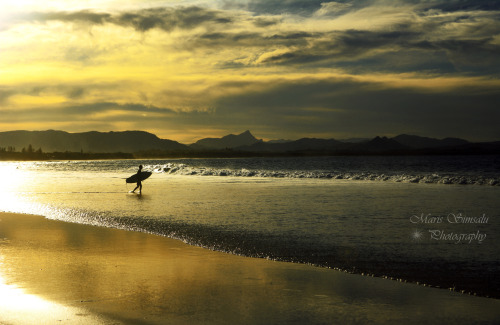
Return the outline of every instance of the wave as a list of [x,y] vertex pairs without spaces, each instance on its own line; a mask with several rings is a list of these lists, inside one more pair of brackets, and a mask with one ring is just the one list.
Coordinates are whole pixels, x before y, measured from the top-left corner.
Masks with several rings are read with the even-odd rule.
[[[308,238],[285,238],[278,234],[239,229],[228,229],[224,227],[160,220],[145,216],[140,218],[130,217],[118,217],[113,214],[82,209],[56,208],[49,205],[34,205],[22,212],[43,215],[49,219],[147,233],[176,239],[190,245],[241,256],[312,265],[344,272],[413,283],[440,288],[449,288],[449,290],[489,297],[498,298],[498,281],[491,287],[486,287],[469,279],[466,281],[461,277],[465,274],[481,274],[480,278],[492,278],[499,266],[497,261],[483,261],[481,271],[473,261],[453,261],[433,258],[409,261],[405,258],[397,255],[390,255],[367,246],[353,254],[353,247],[338,245],[326,245],[319,242],[311,243]],[[441,277],[442,269],[462,270],[451,274],[445,278]],[[419,271],[426,269],[425,274]]]
[[479,185],[500,186],[500,178],[496,177],[487,177],[480,175],[448,175],[432,173],[433,174],[399,173],[365,172],[363,171],[355,172],[308,170],[287,170],[243,169],[236,169],[205,167],[196,167],[183,164],[168,163],[161,165],[151,165],[145,166],[145,169],[153,171],[155,173],[162,173],[175,175],[194,176],[248,177],[277,178],[331,179],[348,180],[373,181],[414,183],[437,184]]

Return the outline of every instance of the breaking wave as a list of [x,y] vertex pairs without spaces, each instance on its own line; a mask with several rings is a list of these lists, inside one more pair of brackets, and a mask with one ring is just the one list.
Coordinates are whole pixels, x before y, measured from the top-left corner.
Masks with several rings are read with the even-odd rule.
[[190,175],[207,176],[236,177],[288,178],[323,179],[357,180],[368,181],[382,181],[412,183],[441,184],[480,185],[500,186],[500,178],[496,177],[489,177],[474,175],[447,175],[432,173],[433,174],[401,173],[392,174],[375,172],[355,172],[333,171],[289,170],[265,170],[259,169],[253,170],[244,168],[236,169],[190,166],[182,163],[166,163],[168,164],[152,165],[145,166],[145,168],[156,173],[190,176]]

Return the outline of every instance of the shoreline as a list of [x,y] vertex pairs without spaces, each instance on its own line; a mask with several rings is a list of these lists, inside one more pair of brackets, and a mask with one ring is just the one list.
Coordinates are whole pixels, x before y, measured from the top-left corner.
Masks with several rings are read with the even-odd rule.
[[[0,213],[0,293],[0,301],[11,301],[10,305],[0,304],[0,323],[27,324],[31,318],[47,324],[60,320],[66,323],[125,324],[133,323],[158,324],[166,322],[176,324],[202,323],[211,324],[224,324],[237,322],[247,324],[276,323],[350,323],[394,324],[403,322],[411,324],[453,322],[457,324],[484,323],[496,323],[500,321],[500,300],[470,296],[444,290],[353,274],[307,265],[238,256],[187,245],[177,240],[143,233],[50,220],[40,216]],[[5,296],[5,292],[20,296],[18,305]],[[39,301],[27,305],[21,301]]]
[[430,156],[445,156],[449,157],[472,156],[496,156],[500,155],[499,149],[482,151],[474,150],[428,150],[414,149],[416,150],[363,152],[325,151],[271,152],[265,151],[261,152],[245,151],[199,151],[191,152],[187,151],[158,153],[154,152],[150,154],[123,152],[111,152],[95,153],[87,152],[83,153],[79,152],[73,152],[23,153],[19,152],[7,153],[0,152],[0,162],[33,161],[64,161],[123,160],[143,160],[172,159],[227,159],[250,158],[284,158],[317,157],[371,157],[375,156],[386,157],[407,157]]

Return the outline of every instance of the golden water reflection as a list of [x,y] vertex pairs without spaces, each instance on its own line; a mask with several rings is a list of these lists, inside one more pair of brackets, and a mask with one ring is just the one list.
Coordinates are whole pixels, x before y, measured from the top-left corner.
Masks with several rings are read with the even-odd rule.
[[8,193],[13,191],[17,191],[25,185],[31,179],[27,172],[17,167],[16,164],[10,163],[0,162],[0,176],[2,179],[2,185],[0,188],[0,193]]
[[140,321],[153,324],[169,322],[180,324],[203,323],[207,324],[230,323],[260,324],[265,323],[399,323],[411,324],[452,322],[456,324],[466,324],[476,321],[493,322],[500,319],[500,300],[465,296],[443,290],[432,289],[380,279],[348,274],[309,266],[240,257],[188,246],[178,241],[146,234],[53,221],[34,216],[0,214],[0,255],[2,259],[2,297],[0,302],[10,301],[0,307],[0,322],[25,323],[14,318],[18,315],[61,318],[69,317],[85,319],[87,323],[100,323],[90,315],[104,315],[117,322],[132,323]]
[[[64,305],[46,300],[39,296],[26,293],[23,289],[12,284],[8,285],[0,272],[0,323],[5,322],[13,324],[38,324],[43,323],[47,324],[52,323],[62,322],[66,324],[87,324],[91,323],[95,324],[99,324],[109,323],[103,317],[92,315],[81,309]],[[4,267],[0,263],[0,269]]]

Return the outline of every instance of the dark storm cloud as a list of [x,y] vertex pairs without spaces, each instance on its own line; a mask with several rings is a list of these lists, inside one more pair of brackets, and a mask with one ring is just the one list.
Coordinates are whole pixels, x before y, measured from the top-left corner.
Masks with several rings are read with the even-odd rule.
[[292,47],[301,46],[303,47],[308,45],[308,39],[316,37],[322,33],[311,33],[299,31],[295,32],[284,32],[277,34],[266,35],[259,32],[226,32],[208,33],[202,34],[197,37],[193,37],[184,45],[189,48],[200,47],[210,48],[219,47],[231,48],[232,47],[264,47],[281,46]]
[[[391,73],[420,72],[436,74],[436,73],[449,74],[457,72],[457,68],[451,63],[447,54],[443,51],[437,51],[405,50],[381,53],[372,55],[368,57],[355,60],[339,60],[334,63],[338,67],[355,74],[361,74],[365,72],[387,72]],[[312,66],[316,65],[323,66],[329,62],[325,58],[325,61],[313,62],[309,63]]]
[[[278,15],[285,14],[308,15],[312,14],[321,8],[323,3],[328,2],[324,0],[251,0],[247,1],[227,0],[222,2],[222,7],[226,9],[242,9],[247,10],[256,14],[265,14]],[[340,2],[349,2],[347,1],[337,1]]]
[[281,14],[287,13],[298,14],[310,14],[316,11],[321,8],[321,4],[326,1],[318,0],[283,0],[279,1],[255,0],[251,0],[248,4],[248,10],[258,13]]
[[500,138],[500,131],[497,126],[497,122],[500,118],[500,112],[497,107],[500,100],[500,90],[496,87],[465,87],[458,89],[435,92],[420,89],[381,87],[368,82],[358,82],[346,80],[321,80],[306,79],[299,81],[292,81],[264,84],[257,90],[238,95],[220,97],[217,102],[217,117],[220,123],[231,120],[235,125],[249,123],[257,126],[287,130],[293,129],[298,134],[340,133],[367,136],[402,133],[411,131],[426,135],[439,137],[460,136],[475,140],[488,140]]
[[[113,127],[114,123],[126,122],[141,127],[153,125],[160,128],[168,123],[202,129],[207,127],[224,129],[229,125],[234,128],[249,129],[257,133],[280,134],[292,134],[296,137],[332,137],[336,134],[351,134],[356,136],[371,137],[375,135],[394,135],[409,132],[427,136],[440,137],[457,136],[473,140],[499,140],[500,134],[497,123],[500,118],[500,112],[497,107],[500,100],[500,88],[492,84],[479,83],[475,85],[469,81],[465,86],[434,89],[419,87],[395,87],[397,80],[389,84],[345,78],[320,79],[311,77],[292,80],[278,78],[268,81],[219,82],[193,96],[208,98],[207,103],[215,109],[206,112],[194,111],[179,112],[166,108],[135,103],[123,104],[112,102],[101,102],[53,107],[1,111],[3,121],[16,122],[64,123],[77,120],[83,126],[99,123]],[[45,93],[46,89],[31,87],[32,95]],[[64,90],[68,93],[73,90],[77,96],[81,87],[75,86]]]
[[372,50],[378,50],[386,48],[403,47],[408,47],[409,42],[413,39],[417,37],[419,33],[399,31],[395,32],[377,32],[353,30],[325,33],[314,39],[309,38],[310,41],[307,47],[297,48],[285,53],[270,57],[263,61],[264,63],[297,64],[301,64],[320,60],[333,59],[342,60],[348,58],[352,60],[362,56],[368,56]]
[[144,32],[156,28],[169,32],[176,28],[185,29],[190,29],[207,24],[219,24],[223,25],[232,23],[233,19],[231,15],[222,11],[203,8],[195,6],[189,7],[164,7],[144,9],[119,13],[114,15],[107,13],[99,13],[86,10],[75,12],[57,12],[35,13],[31,14],[31,19],[41,22],[53,21],[57,21],[79,23],[85,23],[93,25],[100,25],[106,23],[115,24],[121,26],[129,26],[139,31]]
[[67,94],[68,98],[73,99],[77,99],[81,98],[85,95],[86,91],[84,88],[80,87],[73,87]]
[[132,103],[124,104],[120,104],[113,102],[98,102],[96,103],[85,104],[63,107],[65,108],[59,108],[64,111],[64,114],[68,115],[73,115],[88,116],[97,113],[101,113],[111,111],[119,111],[123,112],[138,113],[136,114],[129,114],[132,116],[140,117],[142,113],[150,113],[171,114],[176,112],[167,108],[161,108],[153,106],[148,106],[141,104]]
[[[335,1],[321,0],[250,0],[246,1],[236,0],[224,0],[220,2],[222,8],[229,9],[239,9],[247,10],[256,14],[269,14],[273,15],[290,14],[309,16],[317,12],[330,4],[338,5],[345,9],[354,10],[378,4],[376,0],[339,0]],[[500,10],[500,2],[489,0],[441,0],[433,1],[411,0],[396,0],[386,3],[393,6],[408,4],[409,5],[418,5],[428,9],[435,9],[447,12],[464,11],[472,11],[483,10],[487,11],[496,10]]]
[[109,21],[111,15],[107,13],[97,13],[87,10],[84,10],[76,12],[67,12],[63,11],[57,12],[39,12],[31,14],[31,19],[42,22],[49,21],[76,22],[80,22],[94,24],[102,24]]
[[317,32],[313,33],[301,31],[294,31],[284,32],[267,35],[262,32],[225,32],[201,34],[198,38],[192,38],[188,41],[194,46],[215,47],[239,47],[244,46],[272,48],[278,46],[291,47],[289,52],[270,57],[262,62],[267,63],[271,62],[278,63],[302,63],[332,58],[342,58],[347,57],[354,59],[360,55],[367,55],[369,51],[397,45],[403,47],[410,47],[411,39],[418,39],[421,33],[408,31],[376,32],[353,30],[333,32]]
[[[365,137],[411,133],[436,137],[458,136],[474,140],[499,140],[500,88],[491,86],[500,74],[500,5],[497,1],[411,0],[379,1],[253,0],[245,1],[223,1],[222,10],[198,7],[164,7],[105,13],[90,10],[73,12],[50,12],[33,14],[32,20],[41,23],[55,21],[93,26],[108,24],[127,28],[126,34],[133,29],[140,32],[154,30],[166,32],[177,30],[190,31],[170,34],[168,51],[181,49],[191,61],[187,72],[179,68],[179,74],[184,76],[196,71],[207,71],[201,77],[193,75],[194,83],[165,80],[165,90],[120,81],[115,85],[87,85],[82,81],[72,85],[0,87],[0,107],[3,121],[34,122],[56,122],[77,121],[84,125],[121,122],[143,128],[154,126],[159,129],[170,123],[180,127],[234,129],[268,130],[268,134],[289,133],[295,137],[343,134]],[[32,99],[18,111],[8,110],[9,104],[18,104],[22,98],[10,101],[16,94],[42,97],[55,94],[66,98],[66,103],[47,108],[28,108]],[[92,57],[108,51],[107,47],[89,49],[66,45],[60,59],[92,63]],[[164,44],[155,37],[156,43],[140,49],[157,56],[169,55]],[[244,82],[217,83],[230,77],[220,77],[212,67],[235,70],[224,73]],[[112,103],[121,91],[134,101],[158,105]],[[342,75],[351,74],[351,78],[325,78],[338,72]],[[435,89],[427,86],[411,84],[416,80],[436,85]],[[171,70],[172,66],[158,67],[158,72]],[[241,68],[252,67],[244,77]],[[178,105],[175,111],[162,106]],[[464,82],[464,87],[458,87],[457,79]],[[400,71],[410,73],[395,77]],[[102,87],[113,88],[109,94]],[[99,102],[79,104],[92,100]]]
[[441,3],[438,3],[431,7],[438,9],[449,12],[458,11],[483,10],[500,10],[500,2],[495,0],[453,0],[449,1],[441,1]]
[[[0,113],[4,121],[19,121],[34,122],[38,121],[45,122],[58,122],[70,119],[74,119],[80,121],[84,124],[89,120],[94,120],[97,116],[111,120],[120,118],[130,120],[142,118],[146,114],[155,114],[161,116],[166,116],[176,113],[172,110],[167,108],[160,108],[153,105],[148,105],[133,103],[123,104],[107,101],[79,104],[73,104],[90,96],[95,95],[102,96],[102,92],[111,91],[115,91],[121,89],[122,85],[103,83],[97,83],[95,84],[79,84],[67,85],[63,84],[55,85],[32,85],[28,84],[15,87],[0,87]],[[28,107],[21,109],[14,109],[16,105],[8,100],[17,95],[38,97],[42,98],[48,96],[57,96],[67,98],[64,105],[56,105]],[[118,116],[115,114],[106,114],[112,112],[122,112]],[[139,100],[145,96],[138,93]]]
[[[148,114],[152,114],[150,119],[158,119],[158,116],[166,118],[176,113],[168,108],[161,108],[132,103],[128,104],[122,104],[111,102],[98,102],[96,103],[82,104],[70,106],[42,108],[39,107],[30,109],[16,110],[8,110],[2,111],[2,117],[5,121],[14,122],[18,121],[27,122],[63,122],[73,120],[77,120],[84,125],[93,120],[118,122],[127,121],[139,121],[147,118]],[[114,114],[109,116],[96,114],[101,113],[116,112],[117,110],[123,114],[118,115]]]
[[220,11],[212,10],[194,6],[192,7],[166,8],[158,8],[146,9],[135,12],[124,13],[114,18],[114,22],[120,25],[129,25],[140,31],[146,31],[153,28],[159,28],[166,31],[170,31],[175,28],[190,29],[207,23],[220,24],[227,24],[232,22],[232,18],[228,15]]
[[281,21],[282,20],[278,19],[263,17],[258,17],[253,20],[253,24],[257,27],[267,27],[279,24]]
[[[307,67],[335,67],[361,71],[433,71],[447,73],[459,71],[481,74],[491,74],[500,73],[500,45],[494,43],[492,37],[486,33],[468,34],[470,38],[438,37],[429,37],[437,30],[431,29],[423,31],[409,28],[408,30],[390,31],[372,31],[354,30],[310,33],[301,31],[292,31],[268,34],[262,31],[246,32],[229,32],[207,33],[189,39],[184,46],[189,49],[200,48],[221,48],[243,47],[252,48],[259,47],[267,50],[282,49],[281,53],[252,58],[248,64],[280,65],[300,69]],[[219,67],[230,68],[243,68],[244,64],[230,60],[219,62]]]
[[6,102],[11,96],[15,94],[15,93],[13,90],[9,89],[2,89],[0,86],[0,104],[2,104]]
[[53,95],[62,96],[72,100],[82,98],[89,93],[97,90],[99,91],[112,89],[118,86],[110,84],[78,85],[59,85],[22,85],[21,86],[5,88],[5,90],[0,89],[0,101],[6,103],[11,96],[18,95],[39,96],[43,96],[48,94]]
[[442,62],[442,71],[449,71],[449,66],[453,65],[458,70],[481,73],[500,73],[500,45],[493,43],[493,38],[489,36],[459,39],[455,38],[430,39],[430,33],[414,31],[369,31],[349,30],[343,31],[311,35],[304,38],[308,42],[297,43],[286,52],[266,57],[261,62],[265,64],[275,64],[291,66],[300,66],[304,64],[312,64],[329,67],[341,67],[353,61],[358,61],[358,67],[362,67],[368,70],[378,70],[391,67],[388,63],[395,60],[399,63],[406,61],[410,67],[417,67],[414,63],[406,59],[409,54],[419,62],[423,59],[428,61],[422,66],[433,66],[437,69],[434,59],[438,57],[444,58],[440,53],[446,55],[447,62]]
[[[415,5],[401,7],[401,12],[407,13],[401,18],[388,17],[387,26],[373,30],[352,29],[348,30],[330,30],[317,31],[313,33],[298,29],[294,30],[289,28],[283,18],[268,23],[269,16],[246,18],[253,22],[257,29],[245,31],[228,30],[195,35],[181,41],[178,48],[193,49],[249,48],[248,56],[244,60],[231,58],[217,63],[216,67],[229,68],[242,68],[246,66],[269,65],[279,65],[297,69],[308,68],[344,68],[357,73],[361,71],[402,71],[463,72],[477,74],[500,74],[500,45],[495,36],[500,35],[500,10],[490,2],[454,1],[394,1],[395,5]],[[369,6],[375,7],[382,4],[376,1],[343,1],[331,2],[309,1],[255,1],[241,2],[225,1],[222,7],[244,9],[252,11],[258,15],[280,12],[309,12],[319,26],[324,22]],[[273,29],[274,25],[284,23],[285,28]],[[261,47],[259,54],[254,51]]]

